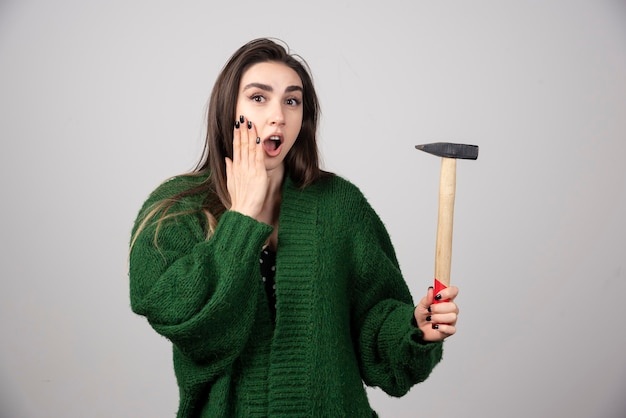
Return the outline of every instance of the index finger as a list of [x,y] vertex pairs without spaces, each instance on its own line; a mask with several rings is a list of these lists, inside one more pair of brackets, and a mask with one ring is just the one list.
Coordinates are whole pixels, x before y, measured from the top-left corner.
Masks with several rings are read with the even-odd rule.
[[233,148],[233,152],[232,161],[239,161],[241,152],[240,141],[241,143],[241,132],[240,127],[241,129],[240,122],[236,121],[234,125],[233,132],[233,143],[232,141]]
[[436,296],[435,294],[435,299],[439,302],[437,303],[442,303],[445,301],[453,301],[458,295],[459,291],[458,287],[454,286],[450,286],[446,288],[441,290]]

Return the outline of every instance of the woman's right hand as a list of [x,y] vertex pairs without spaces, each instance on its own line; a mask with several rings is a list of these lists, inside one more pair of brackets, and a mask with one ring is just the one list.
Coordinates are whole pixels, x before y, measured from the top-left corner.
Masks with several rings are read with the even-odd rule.
[[226,157],[227,188],[231,199],[231,210],[236,211],[256,219],[261,212],[268,189],[269,181],[264,162],[264,151],[257,134],[254,124],[241,115],[235,124],[233,136],[233,159]]

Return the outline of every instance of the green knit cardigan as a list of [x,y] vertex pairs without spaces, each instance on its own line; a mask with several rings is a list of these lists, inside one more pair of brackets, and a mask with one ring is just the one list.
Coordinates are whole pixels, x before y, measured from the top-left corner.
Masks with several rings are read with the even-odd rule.
[[[386,229],[361,192],[352,184],[338,176],[331,176],[303,189],[299,188],[287,177],[283,184],[279,223],[276,269],[276,323],[271,322],[270,311],[260,274],[259,255],[273,227],[236,212],[227,211],[222,215],[212,236],[207,240],[205,216],[198,210],[205,196],[193,196],[182,199],[171,210],[184,214],[164,220],[158,229],[156,223],[149,223],[137,237],[130,254],[130,295],[132,311],[145,317],[154,329],[172,342],[174,369],[180,391],[178,417],[376,417],[369,404],[364,385],[376,386],[393,396],[402,396],[415,384],[425,380],[442,357],[442,343],[425,343],[413,319],[414,304],[401,272]],[[153,192],[139,213],[133,233],[152,204],[206,180],[206,176],[193,177],[181,176],[166,182]]]

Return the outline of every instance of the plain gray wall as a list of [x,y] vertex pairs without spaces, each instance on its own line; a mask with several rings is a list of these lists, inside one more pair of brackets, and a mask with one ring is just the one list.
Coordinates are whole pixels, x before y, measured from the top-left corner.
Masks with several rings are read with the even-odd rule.
[[626,8],[623,1],[338,1],[297,3],[292,1],[30,1],[0,1],[0,117],[2,201],[0,267],[0,412],[3,417],[174,417],[178,397],[171,364],[170,345],[128,308],[127,247],[132,222],[146,195],[164,178],[189,170],[199,156],[204,129],[203,112],[216,75],[229,56],[244,42],[261,35],[281,38],[310,63],[323,108],[320,145],[326,167],[359,185],[390,230],[404,274],[417,300],[425,291],[433,275],[439,159],[415,150],[414,144],[441,141],[474,143],[482,147],[478,161],[459,161],[452,280],[461,289],[458,333],[446,343],[444,359],[428,380],[399,400],[371,389],[372,404],[383,417],[626,417],[625,259],[626,255]]

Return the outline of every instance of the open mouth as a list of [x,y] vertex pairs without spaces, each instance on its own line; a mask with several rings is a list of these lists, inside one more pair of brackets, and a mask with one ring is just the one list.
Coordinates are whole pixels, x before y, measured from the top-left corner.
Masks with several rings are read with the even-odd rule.
[[282,138],[277,135],[272,135],[263,141],[263,145],[264,149],[269,156],[275,156],[279,154],[282,143]]

